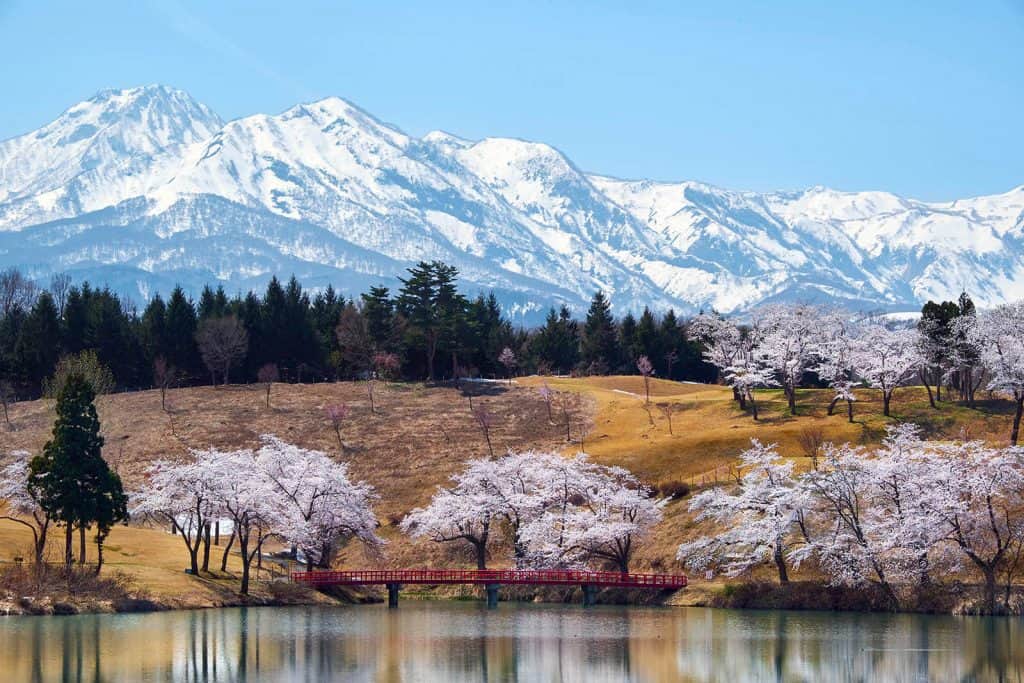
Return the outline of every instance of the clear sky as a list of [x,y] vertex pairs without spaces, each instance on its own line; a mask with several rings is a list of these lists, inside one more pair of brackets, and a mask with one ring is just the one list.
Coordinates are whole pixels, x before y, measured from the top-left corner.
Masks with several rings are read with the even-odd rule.
[[413,135],[439,128],[465,137],[510,136],[547,142],[563,150],[584,170],[619,176],[701,180],[734,189],[794,189],[819,184],[850,190],[885,189],[929,200],[1006,191],[1024,182],[1024,0],[963,1],[671,2],[451,2],[158,1],[0,0],[0,139],[34,129],[101,88],[161,83],[185,89],[229,119],[255,113],[276,113],[296,103],[331,95],[341,95]]

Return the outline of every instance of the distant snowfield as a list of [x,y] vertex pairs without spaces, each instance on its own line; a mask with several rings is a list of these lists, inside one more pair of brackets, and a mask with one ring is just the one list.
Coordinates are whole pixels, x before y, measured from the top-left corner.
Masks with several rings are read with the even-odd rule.
[[1024,297],[1024,185],[1003,194],[944,202],[923,202],[884,192],[842,192],[820,186],[797,192],[758,193],[727,190],[695,182],[629,181],[584,173],[553,146],[503,137],[472,141],[437,131],[416,139],[337,97],[294,107],[278,115],[255,115],[227,123],[184,92],[161,86],[106,91],[75,105],[38,130],[0,143],[0,267],[18,266],[43,283],[56,271],[108,285],[139,300],[180,283],[193,291],[216,279],[232,290],[264,286],[271,275],[296,275],[313,290],[331,283],[350,296],[378,282],[393,287],[408,266],[420,259],[440,259],[458,267],[468,292],[494,290],[510,316],[534,323],[552,306],[568,304],[579,316],[596,289],[607,292],[618,312],[643,309],[740,313],[773,301],[823,302],[861,311],[884,311],[901,320],[928,299],[954,299],[965,288],[981,307]]

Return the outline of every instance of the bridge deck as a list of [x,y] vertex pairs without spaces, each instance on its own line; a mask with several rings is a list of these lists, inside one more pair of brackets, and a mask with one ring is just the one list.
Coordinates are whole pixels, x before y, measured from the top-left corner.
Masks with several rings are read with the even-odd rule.
[[291,574],[292,581],[316,586],[349,585],[422,584],[430,585],[451,584],[464,584],[483,585],[492,584],[515,585],[583,585],[609,587],[667,589],[680,589],[687,585],[687,577],[680,575],[645,574],[564,570],[469,570],[447,569],[402,569],[398,570],[360,570],[295,572]]

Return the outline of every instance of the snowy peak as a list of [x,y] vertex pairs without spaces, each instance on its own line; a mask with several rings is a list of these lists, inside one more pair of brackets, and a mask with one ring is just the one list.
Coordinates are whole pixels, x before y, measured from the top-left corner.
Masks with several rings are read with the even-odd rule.
[[595,289],[604,289],[618,308],[739,311],[775,300],[827,301],[863,309],[912,310],[927,298],[952,298],[965,286],[982,306],[1024,296],[1024,185],[1003,194],[946,202],[923,202],[884,192],[843,192],[819,186],[796,192],[755,193],[728,190],[697,182],[629,181],[583,173],[564,153],[544,143],[492,136],[475,142],[439,130],[415,139],[342,98],[329,97],[272,115],[258,114],[226,123],[186,93],[162,85],[101,92],[74,106],[38,130],[0,143],[0,267],[20,265],[41,281],[61,270],[146,295],[175,281],[195,289],[216,278],[238,288],[257,286],[271,273],[288,271],[346,291],[393,278],[416,259],[441,259],[458,266],[467,285],[496,290],[512,314],[536,320],[549,306],[564,302],[580,312]]

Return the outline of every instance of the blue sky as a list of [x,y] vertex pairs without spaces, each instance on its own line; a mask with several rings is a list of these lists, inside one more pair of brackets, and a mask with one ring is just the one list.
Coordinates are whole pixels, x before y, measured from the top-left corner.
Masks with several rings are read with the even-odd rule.
[[103,88],[162,83],[185,89],[227,118],[280,111],[297,102],[338,94],[414,135],[441,128],[466,137],[511,136],[544,141],[562,149],[583,169],[617,176],[700,180],[735,189],[792,189],[819,184],[850,190],[883,189],[932,200],[1005,191],[1024,182],[1024,1],[928,2],[600,2],[409,2],[108,2],[0,0],[0,139],[42,126],[71,104]]

